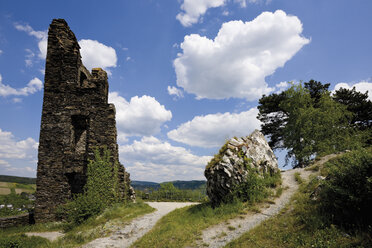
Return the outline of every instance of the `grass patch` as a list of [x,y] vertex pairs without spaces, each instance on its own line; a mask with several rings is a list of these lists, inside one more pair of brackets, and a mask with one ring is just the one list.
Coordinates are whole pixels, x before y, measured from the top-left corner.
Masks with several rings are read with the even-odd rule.
[[246,247],[268,247],[287,248],[308,247],[329,248],[333,247],[337,248],[342,247],[372,247],[372,239],[369,233],[358,232],[353,234],[347,233],[339,227],[328,222],[319,212],[319,205],[317,202],[310,200],[310,195],[313,191],[318,183],[316,180],[310,180],[309,184],[304,183],[300,185],[300,189],[292,199],[288,207],[282,210],[280,214],[267,220],[257,227],[246,233],[238,239],[225,246],[229,248]]
[[153,229],[132,245],[132,247],[166,247],[170,248],[175,247],[194,246],[196,241],[200,239],[203,230],[209,227],[239,216],[244,215],[249,212],[260,212],[259,203],[264,203],[270,197],[275,195],[275,189],[282,184],[280,172],[272,173],[267,173],[260,175],[254,171],[250,171],[245,182],[236,187],[232,194],[227,196],[225,201],[215,208],[208,202],[180,209],[177,209],[160,219]]
[[221,204],[219,207],[213,208],[210,203],[205,203],[188,207],[177,209],[160,219],[153,229],[132,245],[132,247],[160,247],[177,248],[192,245],[194,241],[200,238],[202,230],[208,227],[238,216],[239,214],[243,214],[247,206],[241,202],[235,202],[231,203]]
[[280,197],[282,194],[284,189],[281,185],[280,187],[277,187],[275,191],[275,195],[273,196],[277,197]]
[[316,172],[320,170],[320,166],[318,165],[312,165],[314,166],[310,166],[306,168],[305,167],[305,171],[309,171]]
[[46,239],[39,237],[28,237],[23,234],[19,234],[21,235],[15,235],[6,237],[1,235],[0,240],[0,248],[24,248],[43,247],[50,247],[50,242]]
[[294,173],[294,177],[297,183],[298,182],[300,184],[304,183],[303,182],[303,178],[302,178],[300,173],[299,172],[295,172],[297,173]]
[[[102,214],[97,217],[92,217],[82,224],[74,227],[66,227],[66,224],[62,223],[48,223],[38,224],[30,226],[16,227],[0,230],[0,237],[1,235],[0,244],[4,240],[9,243],[10,241],[19,242],[20,239],[24,243],[29,243],[29,246],[0,246],[0,248],[5,247],[33,247],[37,248],[56,247],[78,247],[94,239],[111,234],[114,226],[122,226],[126,223],[137,217],[155,211],[150,206],[142,202],[136,202],[138,203],[117,204],[106,210]],[[63,229],[67,229],[64,237],[52,242],[42,238],[36,237],[28,237],[23,234],[26,232],[35,232],[58,231],[62,231]],[[44,240],[44,242],[39,241],[40,239]]]

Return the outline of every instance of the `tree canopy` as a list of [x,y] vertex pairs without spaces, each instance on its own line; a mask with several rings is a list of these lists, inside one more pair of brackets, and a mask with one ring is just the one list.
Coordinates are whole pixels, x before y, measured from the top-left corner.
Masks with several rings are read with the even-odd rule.
[[258,119],[262,122],[261,129],[262,133],[270,137],[269,145],[274,149],[288,149],[287,162],[292,158],[294,167],[305,166],[315,156],[321,154],[327,154],[347,149],[351,149],[363,143],[362,138],[366,144],[371,136],[370,126],[371,106],[367,93],[356,92],[355,89],[350,90],[346,89],[339,89],[332,97],[329,89],[329,84],[323,84],[313,80],[303,84],[293,85],[288,89],[280,93],[274,93],[268,96],[263,96],[259,101],[259,110]]

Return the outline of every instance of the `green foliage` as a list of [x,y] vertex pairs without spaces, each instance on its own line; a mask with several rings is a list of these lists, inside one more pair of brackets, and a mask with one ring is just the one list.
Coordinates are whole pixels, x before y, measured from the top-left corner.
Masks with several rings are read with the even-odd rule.
[[272,194],[271,188],[275,188],[281,184],[281,178],[280,171],[275,172],[270,174],[271,173],[265,173],[261,175],[256,171],[250,168],[248,175],[245,181],[237,186],[229,197],[231,202],[231,198],[236,198],[244,202],[253,203],[260,202]]
[[327,248],[352,248],[356,247],[363,248],[372,246],[372,240],[367,231],[354,234],[347,234],[340,227],[333,225],[323,216],[319,210],[319,203],[311,200],[311,194],[319,183],[315,178],[307,184],[302,184],[299,190],[292,199],[290,204],[277,215],[265,221],[258,226],[227,245],[225,247],[234,248],[247,247],[258,248],[265,247],[288,248],[306,248],[310,247]]
[[[123,200],[120,196],[118,189],[118,168],[117,163],[113,165],[109,149],[104,149],[102,157],[98,149],[95,150],[95,160],[90,160],[87,169],[87,181],[84,189],[84,193],[75,195],[72,201],[68,202],[57,210],[57,214],[58,216],[66,219],[72,226],[81,224],[89,218],[97,215],[103,211],[106,208],[114,204]],[[71,226],[67,227],[71,229]]]
[[[7,208],[8,207],[2,208],[0,210],[0,217],[10,216],[14,215],[18,215],[27,212],[26,208],[34,203],[25,196],[16,194],[13,190],[10,194],[6,195],[0,195],[0,204],[9,205],[9,204],[13,205],[13,209]],[[16,210],[19,208],[24,209],[24,211],[20,211]]]
[[334,93],[333,99],[338,102],[346,106],[349,111],[353,113],[353,117],[350,121],[351,124],[362,130],[372,129],[372,122],[371,118],[372,114],[372,102],[368,98],[368,92],[363,93],[356,91],[354,86],[352,90],[341,88]]
[[214,155],[214,156],[208,164],[207,163],[206,170],[212,167],[221,161],[223,155],[228,148],[228,140],[220,149],[218,153]]
[[279,94],[264,95],[259,101],[259,111],[258,118],[262,122],[261,131],[270,137],[270,146],[274,149],[279,149],[283,148],[288,149],[287,164],[292,157],[294,167],[302,167],[307,165],[315,156],[328,154],[349,149],[354,149],[364,144],[370,144],[372,139],[371,123],[372,105],[371,101],[367,100],[368,96],[359,92],[346,90],[338,90],[333,98],[328,90],[329,84],[324,85],[311,79],[308,83],[293,85],[287,90]]
[[[67,224],[59,222],[41,223],[33,225],[20,226],[4,229],[0,229],[0,248],[5,247],[26,247],[39,248],[60,247],[67,248],[80,247],[84,244],[95,239],[103,237],[111,234],[117,230],[118,226],[123,226],[127,224],[132,220],[140,216],[155,211],[150,206],[140,201],[135,203],[131,202],[127,203],[118,203],[104,210],[99,216],[89,219],[80,225],[71,226],[68,230],[65,230],[65,235],[55,241],[51,242],[45,239],[38,237],[27,237],[21,233],[30,232],[38,232],[59,231]],[[17,244],[19,246],[14,246],[13,244]]]
[[284,91],[279,94],[274,93],[268,96],[263,95],[259,100],[259,104],[258,107],[259,113],[257,117],[263,124],[261,126],[261,131],[264,135],[268,135],[270,138],[269,144],[272,149],[280,149],[285,148],[283,145],[283,134],[286,121],[288,117],[288,113],[280,106],[280,103],[286,100],[286,95]]
[[300,184],[302,184],[304,182],[302,178],[300,173],[298,172],[297,171],[294,175],[294,177],[297,183],[298,182]]
[[144,191],[136,190],[136,196],[142,199],[149,201],[186,201],[201,201],[205,200],[206,195],[205,190],[205,184],[199,189],[194,190],[190,190],[180,189],[176,188],[172,182],[168,182],[160,184],[160,188],[157,190],[150,190]]
[[13,182],[23,184],[36,184],[36,178],[20,177],[14,176],[0,175],[0,182]]
[[214,209],[209,202],[179,209],[173,211],[159,220],[153,229],[152,229],[140,239],[131,246],[136,248],[161,247],[175,248],[192,246],[193,242],[200,237],[202,230],[211,226],[235,217],[245,212],[247,207],[248,206],[241,202],[234,202],[232,203],[222,204]]
[[360,149],[345,154],[326,163],[325,167],[328,180],[325,181],[320,195],[321,203],[323,214],[327,215],[331,220],[333,222],[348,228],[353,227],[367,228],[372,232],[372,220],[371,216],[372,196],[372,148],[367,149]]
[[282,108],[286,109],[290,114],[285,127],[283,136],[285,148],[289,149],[287,158],[294,157],[299,167],[307,166],[314,156],[319,155],[324,155],[348,149],[352,149],[358,146],[360,138],[348,125],[348,120],[353,115],[345,109],[346,107],[332,100],[327,92],[318,97],[316,102],[312,99],[308,90],[300,84],[290,88],[286,91],[287,99],[281,103]]
[[22,234],[21,235],[17,235],[2,237],[0,237],[0,248],[30,248],[47,247],[50,243],[47,239],[39,237],[31,236],[33,237],[27,237],[26,235]]

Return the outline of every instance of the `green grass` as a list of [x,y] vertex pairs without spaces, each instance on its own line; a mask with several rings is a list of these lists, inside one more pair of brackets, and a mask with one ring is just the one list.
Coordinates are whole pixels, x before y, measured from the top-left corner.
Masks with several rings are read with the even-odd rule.
[[192,245],[194,241],[200,238],[202,230],[208,227],[238,216],[240,214],[246,213],[248,209],[246,204],[239,202],[233,202],[235,203],[223,204],[213,209],[209,203],[205,203],[188,207],[177,209],[165,216],[160,220],[158,222],[152,230],[131,246],[134,247],[164,247],[173,248],[183,247],[188,245]]
[[265,177],[254,177],[256,179],[260,178],[258,187],[247,187],[255,190],[251,191],[254,193],[255,197],[249,199],[245,202],[236,199],[231,202],[223,203],[217,207],[213,208],[209,202],[175,210],[162,218],[158,222],[153,229],[132,245],[132,246],[137,248],[142,247],[146,248],[151,247],[162,247],[175,248],[195,245],[197,240],[200,240],[201,236],[203,230],[209,227],[239,216],[243,215],[249,212],[259,212],[258,202],[264,204],[268,197],[275,195],[275,190],[270,189],[270,186],[279,186],[281,182],[280,174],[276,174],[275,178]]
[[302,183],[300,187],[300,191],[292,198],[291,203],[276,216],[267,220],[257,227],[246,233],[236,240],[225,246],[229,248],[248,247],[258,248],[266,247],[289,248],[306,247],[329,248],[358,247],[362,248],[367,247],[372,247],[372,238],[365,233],[359,232],[352,234],[347,233],[337,226],[330,223],[322,217],[318,210],[318,203],[314,201],[310,200],[310,196],[317,184],[317,180],[311,180],[309,184]]
[[[8,245],[18,240],[29,245],[24,247],[44,248],[49,247],[78,247],[94,239],[109,235],[113,230],[113,226],[122,226],[137,217],[155,211],[150,206],[142,202],[137,203],[118,204],[106,210],[104,213],[97,217],[89,219],[81,225],[73,227],[68,227],[64,237],[54,242],[50,242],[44,238],[27,237],[23,234],[26,232],[36,232],[57,231],[61,231],[66,228],[66,224],[60,223],[46,223],[29,226],[17,227],[0,230],[0,248],[5,247],[19,247]],[[6,244],[9,246],[1,246],[1,244]]]
[[303,180],[300,173],[299,172],[295,172],[297,173],[294,173],[295,180],[300,184],[303,183]]

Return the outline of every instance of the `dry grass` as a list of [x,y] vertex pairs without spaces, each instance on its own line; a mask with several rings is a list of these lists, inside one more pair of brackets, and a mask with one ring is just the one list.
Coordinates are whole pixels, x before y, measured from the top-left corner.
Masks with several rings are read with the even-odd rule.
[[4,182],[0,182],[0,187],[4,187],[7,188],[10,186],[8,184],[10,183]]
[[0,195],[7,195],[11,193],[11,190],[8,188],[0,188]]

